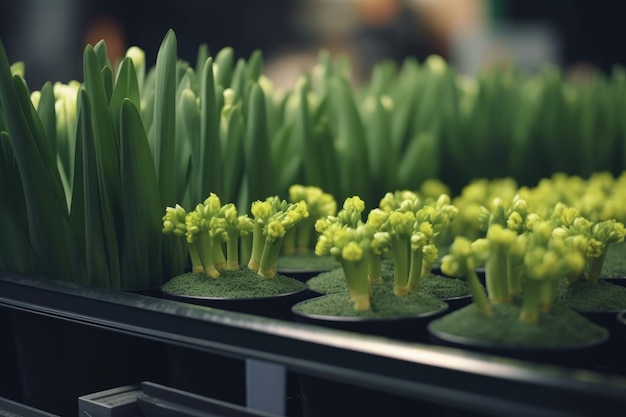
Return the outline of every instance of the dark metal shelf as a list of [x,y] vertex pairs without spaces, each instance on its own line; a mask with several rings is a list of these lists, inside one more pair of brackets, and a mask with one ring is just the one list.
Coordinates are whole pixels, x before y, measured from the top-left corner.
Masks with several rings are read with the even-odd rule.
[[432,345],[412,343],[321,328],[313,326],[224,311],[121,291],[85,288],[42,278],[0,274],[0,307],[17,310],[83,325],[236,358],[261,360],[283,365],[290,371],[319,377],[485,414],[519,416],[549,416],[611,415],[615,410],[626,406],[626,378],[602,373],[548,366],[477,354]]

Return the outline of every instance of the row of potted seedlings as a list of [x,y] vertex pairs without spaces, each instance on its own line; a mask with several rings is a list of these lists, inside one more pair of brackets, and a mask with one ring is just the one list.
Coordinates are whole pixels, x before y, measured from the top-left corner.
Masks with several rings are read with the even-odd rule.
[[[610,246],[624,242],[624,224],[614,219],[589,221],[578,209],[560,202],[546,205],[530,204],[519,191],[512,199],[495,198],[492,209],[482,205],[474,213],[482,236],[472,237],[450,233],[465,217],[445,193],[433,199],[408,190],[389,193],[365,216],[365,202],[357,196],[347,198],[339,212],[318,216],[315,222],[317,238],[314,251],[317,256],[336,259],[336,265],[305,281],[313,295],[325,294],[299,303],[292,308],[297,320],[320,323],[327,317],[327,325],[349,329],[352,324],[358,332],[364,321],[379,327],[369,331],[409,340],[426,340],[416,323],[395,328],[386,319],[429,317],[425,323],[447,312],[446,300],[468,302],[471,294],[472,306],[460,310],[492,322],[506,316],[507,320],[514,316],[525,330],[516,330],[512,324],[489,335],[485,325],[465,325],[449,330],[449,342],[469,336],[468,331],[485,332],[485,346],[502,344],[504,348],[541,349],[555,350],[561,342],[568,348],[605,342],[609,333],[573,311],[589,314],[606,310],[616,322],[618,312],[626,308],[626,288],[602,278]],[[311,222],[299,224],[309,217],[305,200],[288,202],[275,196],[252,204],[253,219],[238,214],[232,202],[221,207],[218,196],[213,195],[186,215],[180,206],[166,209],[163,232],[184,236],[191,250],[200,252],[191,256],[194,271],[174,278],[161,288],[169,295],[177,293],[197,302],[218,303],[224,298],[255,298],[277,294],[244,286],[253,283],[279,285],[276,266],[279,258],[293,256],[282,253],[279,246],[302,226],[310,228]],[[221,241],[226,241],[227,253],[237,253],[240,234],[253,233],[252,256],[244,268],[230,255],[224,258]],[[445,323],[458,324],[464,321],[446,313],[446,319],[436,320],[430,328],[444,341]],[[233,285],[238,293],[208,293],[221,290],[233,272],[249,277],[240,279]],[[562,335],[547,324],[554,318],[569,334]],[[529,197],[544,192],[542,187],[524,190]],[[297,285],[285,287],[284,294],[302,291]],[[565,314],[568,327],[559,321],[557,312]],[[203,234],[206,244],[194,236]],[[590,330],[589,336],[584,330],[586,324]],[[432,268],[440,263],[440,271]]]
[[[343,300],[345,319],[332,321],[337,325],[374,314],[385,294],[394,308],[431,301],[422,313],[440,324],[471,298],[481,317],[497,316],[505,281],[502,274],[513,263],[529,276],[517,279],[505,304],[531,312],[534,298],[521,297],[515,292],[524,285],[550,281],[555,268],[570,268],[571,288],[581,288],[607,254],[596,242],[611,246],[594,234],[603,231],[619,242],[624,177],[615,178],[624,168],[623,139],[626,126],[616,113],[623,105],[626,76],[618,66],[609,77],[595,73],[590,84],[572,84],[555,68],[534,76],[497,68],[473,80],[460,77],[439,56],[421,63],[409,58],[399,66],[385,61],[376,66],[370,80],[357,88],[350,83],[349,66],[321,52],[318,66],[303,75],[290,91],[276,91],[263,75],[263,58],[258,50],[247,59],[237,58],[230,47],[211,57],[205,44],[199,48],[195,67],[177,58],[175,33],[169,31],[162,42],[154,67],[148,67],[142,50],[134,47],[115,65],[109,61],[104,41],[84,49],[84,80],[66,85],[47,83],[39,90],[30,90],[20,63],[11,65],[0,42],[0,192],[13,198],[0,200],[4,215],[0,219],[0,270],[21,274],[36,274],[89,287],[120,289],[172,294],[181,276],[204,286],[219,287],[238,274],[248,274],[242,281],[271,287],[300,268],[294,262],[307,258],[318,262],[315,271],[288,281],[300,298]],[[426,333],[404,326],[392,336],[423,341]],[[541,298],[575,299],[541,288]],[[544,258],[556,257],[568,265],[543,267]],[[292,319],[290,299],[278,317]],[[559,169],[588,177],[553,175]],[[554,215],[566,209],[571,225]],[[366,212],[364,204],[378,201],[379,206]],[[528,170],[530,159],[545,161]],[[465,185],[464,178],[488,178]],[[261,314],[260,306],[244,311]],[[524,313],[524,325],[535,315]],[[510,174],[515,179],[492,180]],[[468,153],[479,159],[467,162]],[[336,201],[345,201],[338,212]]]

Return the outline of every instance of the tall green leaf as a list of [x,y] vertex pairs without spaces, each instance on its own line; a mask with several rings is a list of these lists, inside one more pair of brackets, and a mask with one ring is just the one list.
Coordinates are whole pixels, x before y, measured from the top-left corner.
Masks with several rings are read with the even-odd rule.
[[[175,133],[176,129],[176,104],[175,100],[176,94],[176,73],[177,51],[176,36],[173,31],[169,30],[164,38],[157,55],[155,74],[154,99],[154,118],[149,133],[154,135],[152,151],[158,178],[162,211],[167,206],[174,206],[177,202],[176,176],[177,170],[175,157],[176,141]],[[185,249],[181,239],[164,239],[163,251],[164,275],[169,276],[177,275],[183,271],[185,260]]]
[[[34,109],[30,103],[30,98],[26,87],[20,76],[12,77],[10,67],[3,45],[0,41],[0,99],[5,116],[8,131],[23,187],[28,221],[29,238],[33,251],[33,270],[37,273],[42,273],[55,278],[70,280],[78,276],[83,272],[80,260],[76,258],[77,250],[69,227],[65,198],[59,191],[59,186],[50,175],[49,160],[43,157],[38,144],[45,141],[42,133],[27,121],[33,119]],[[27,102],[31,107],[23,107]]]
[[123,239],[121,243],[122,288],[145,288],[161,285],[162,275],[160,258],[162,237],[161,226],[162,211],[156,172],[152,159],[147,137],[138,108],[132,100],[124,99],[121,109],[121,170],[124,200]]
[[247,183],[249,188],[248,191],[249,203],[258,200],[263,200],[271,194],[272,186],[272,181],[274,181],[274,167],[272,163],[271,156],[270,141],[268,136],[264,94],[258,83],[254,83],[250,93],[246,126],[245,153],[245,167]]
[[215,84],[213,74],[213,62],[212,58],[208,58],[202,74],[200,105],[200,146],[199,150],[201,159],[201,164],[197,169],[197,175],[201,176],[198,182],[201,188],[201,199],[208,197],[210,192],[214,192],[218,195],[222,195],[224,191],[222,173],[222,154],[219,130],[219,112],[217,105]]

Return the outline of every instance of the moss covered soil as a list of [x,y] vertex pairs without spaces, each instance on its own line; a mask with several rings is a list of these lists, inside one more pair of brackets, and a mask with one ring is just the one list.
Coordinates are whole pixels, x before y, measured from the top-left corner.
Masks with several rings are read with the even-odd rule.
[[607,253],[601,274],[602,277],[611,278],[626,278],[626,243],[620,243],[618,244],[610,244],[608,248]]
[[626,309],[626,287],[619,285],[601,279],[596,283],[591,283],[585,280],[580,280],[568,285],[567,281],[563,281],[558,290],[557,297],[557,302],[572,309],[583,312],[618,312]]
[[220,277],[216,279],[209,278],[202,274],[187,273],[176,276],[162,286],[162,291],[176,295],[199,297],[226,298],[254,298],[288,294],[306,289],[306,285],[296,279],[284,276],[279,274],[270,279],[262,278],[254,271],[243,267],[235,271],[222,271]]
[[383,291],[372,291],[371,309],[367,311],[356,311],[348,293],[329,294],[300,302],[293,307],[293,311],[317,316],[350,317],[359,318],[378,319],[404,317],[414,317],[430,313],[440,312],[448,308],[446,303],[426,294],[414,293],[404,297],[396,297],[392,293]]
[[290,255],[283,255],[278,257],[277,264],[277,269],[311,271],[309,270],[318,271],[328,271],[341,266],[333,256],[318,256],[311,252],[307,253]]
[[474,343],[478,345],[518,348],[557,348],[571,346],[586,346],[601,342],[608,337],[608,331],[569,309],[563,307],[555,308],[553,312],[541,316],[540,321],[535,324],[519,322],[518,318],[520,311],[520,306],[513,304],[494,304],[494,314],[490,317],[486,317],[479,314],[474,303],[433,321],[429,327],[433,331]]
[[[442,300],[451,299],[470,295],[470,290],[465,281],[455,278],[451,278],[436,274],[430,274],[420,280],[420,293],[431,295]],[[336,268],[332,270],[324,272],[308,280],[306,284],[311,290],[322,294],[327,294],[344,293],[348,291],[345,275],[342,268]],[[373,285],[374,289],[381,287],[385,291],[392,292],[393,284],[393,265],[387,262],[383,262],[382,272],[383,282],[381,285]]]

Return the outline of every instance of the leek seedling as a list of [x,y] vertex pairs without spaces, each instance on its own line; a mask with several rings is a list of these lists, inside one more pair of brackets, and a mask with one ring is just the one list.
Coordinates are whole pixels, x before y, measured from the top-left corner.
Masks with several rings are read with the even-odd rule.
[[[167,207],[163,220],[163,233],[185,238],[192,265],[192,273],[204,273],[207,277],[215,279],[219,278],[221,270],[239,270],[239,238],[253,231],[253,221],[246,215],[239,215],[234,204],[230,203],[222,206],[219,198],[215,193],[211,193],[209,197],[202,203],[197,205],[193,211],[187,213],[182,206]],[[222,246],[225,242],[227,254],[225,258]]]
[[284,255],[303,254],[310,252],[313,247],[315,227],[315,224],[318,219],[336,215],[337,207],[336,201],[332,195],[324,192],[321,188],[313,186],[305,186],[298,184],[294,184],[289,189],[289,199],[291,203],[296,203],[300,201],[304,201],[309,212],[309,216],[301,221],[292,231],[287,234],[283,243],[283,251]]
[[350,297],[357,311],[365,311],[371,309],[371,283],[368,277],[370,257],[372,253],[371,246],[375,229],[362,222],[360,218],[365,206],[363,201],[357,196],[346,198],[342,209],[337,216],[328,216],[316,222],[316,230],[320,233],[315,248],[316,256],[333,256],[341,265],[344,272],[349,290]]
[[489,249],[489,244],[486,239],[482,238],[471,241],[467,238],[463,236],[456,236],[450,248],[449,253],[442,258],[441,270],[450,276],[463,277],[467,282],[472,295],[473,302],[476,306],[479,313],[484,316],[489,316],[493,315],[493,308],[476,273],[476,268],[484,263],[487,258]]
[[[274,278],[277,273],[276,266],[278,258],[285,235],[310,215],[306,204],[303,200],[296,203],[281,204],[284,209],[278,210],[271,214],[266,220],[262,230],[264,240],[257,271],[260,276],[264,278]],[[253,237],[253,242],[257,241],[256,237]],[[258,234],[258,228],[253,231]],[[253,248],[253,255],[255,254]]]

